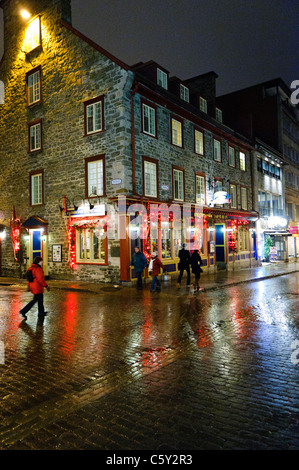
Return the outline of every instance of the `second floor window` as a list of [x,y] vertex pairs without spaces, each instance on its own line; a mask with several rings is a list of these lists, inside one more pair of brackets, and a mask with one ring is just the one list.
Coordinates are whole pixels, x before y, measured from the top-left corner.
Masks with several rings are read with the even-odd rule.
[[28,106],[29,106],[40,101],[41,99],[41,72],[40,68],[34,70],[27,74],[26,78],[27,86],[27,102]]
[[245,153],[240,151],[239,156],[240,166],[240,170],[245,171],[246,169],[245,157]]
[[196,175],[196,203],[203,204],[205,204],[205,177],[201,175]]
[[173,196],[174,200],[183,201],[184,199],[184,174],[183,170],[181,170],[174,168],[173,171]]
[[30,183],[31,205],[39,205],[43,204],[43,173],[41,170],[40,172],[32,173],[30,176]]
[[104,101],[103,97],[99,97],[92,100],[90,100],[84,103],[85,111],[85,134],[87,135],[103,131],[104,129]]
[[42,149],[42,138],[41,121],[39,121],[29,124],[29,151],[32,152],[37,151]]
[[97,157],[94,157],[85,159],[86,171],[86,175],[87,185],[86,192],[87,190],[86,196],[88,197],[99,196],[103,196],[105,191],[104,168],[104,159],[102,156],[101,158]]
[[235,184],[230,184],[230,194],[231,208],[237,208],[237,189]]
[[221,142],[219,140],[215,139],[214,140],[214,160],[218,162],[221,162]]
[[195,153],[202,155],[204,154],[203,136],[203,133],[195,129]]
[[150,135],[155,137],[156,135],[156,109],[144,103],[142,105],[142,128],[143,132]]
[[182,123],[182,122],[173,118],[171,119],[172,135],[172,144],[177,146],[182,147],[183,145]]
[[235,167],[235,150],[234,148],[229,146],[229,166]]
[[144,159],[144,195],[148,197],[152,197],[156,198],[157,196],[157,163]]
[[241,209],[246,210],[248,209],[248,205],[247,192],[247,188],[243,187],[241,187]]

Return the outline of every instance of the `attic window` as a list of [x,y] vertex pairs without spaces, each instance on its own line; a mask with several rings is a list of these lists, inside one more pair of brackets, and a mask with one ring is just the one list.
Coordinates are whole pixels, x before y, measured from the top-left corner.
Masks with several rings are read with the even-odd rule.
[[24,44],[25,48],[25,52],[28,53],[38,47],[41,43],[41,29],[40,18],[38,15],[37,17],[30,21],[28,24],[25,35],[25,42]]
[[157,68],[157,84],[161,86],[162,87],[167,90],[168,86],[167,85],[167,74],[163,71],[161,69]]
[[189,89],[185,86],[182,84],[180,84],[180,98],[185,101],[188,102],[189,102]]

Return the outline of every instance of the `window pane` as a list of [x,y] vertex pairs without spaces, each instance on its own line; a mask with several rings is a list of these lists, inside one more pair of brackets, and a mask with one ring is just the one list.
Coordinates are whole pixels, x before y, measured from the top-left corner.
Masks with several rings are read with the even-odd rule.
[[144,164],[144,182],[145,186],[144,191],[145,195],[148,196],[157,197],[157,167],[155,163],[145,161]]
[[42,177],[41,173],[36,175],[32,175],[31,180],[31,186],[32,202],[31,200],[32,205],[41,204],[42,204]]
[[234,185],[230,185],[230,194],[231,206],[232,208],[236,208],[237,207],[236,196],[236,186]]
[[203,155],[203,133],[197,130],[195,130],[195,151],[198,155],[199,154]]
[[143,104],[143,131],[153,136],[155,136],[155,109]]
[[182,145],[182,123],[174,119],[172,119],[172,142],[173,144],[181,147]]
[[205,178],[202,176],[196,176],[196,202],[204,204],[205,202]]
[[229,165],[235,167],[235,149],[231,147],[229,147]]
[[183,179],[183,172],[179,170],[174,169],[173,171],[174,189],[174,199],[181,200],[185,199],[184,198]]
[[220,162],[221,162],[221,150],[220,141],[214,139],[214,160]]
[[104,191],[104,186],[103,163],[103,159],[99,159],[101,160],[91,161],[93,162],[88,162],[88,196],[96,195],[100,196],[103,195]]
[[243,171],[245,171],[245,154],[242,152],[240,152],[240,169]]
[[87,133],[97,132],[102,130],[102,102],[100,101],[86,106],[86,117],[87,129]]

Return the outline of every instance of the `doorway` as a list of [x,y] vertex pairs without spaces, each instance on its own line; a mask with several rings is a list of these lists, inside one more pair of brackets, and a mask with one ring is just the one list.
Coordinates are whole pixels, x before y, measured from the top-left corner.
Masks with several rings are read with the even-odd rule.
[[226,257],[225,236],[225,224],[221,223],[215,223],[215,245],[216,263],[217,267],[221,268],[225,268],[226,266]]

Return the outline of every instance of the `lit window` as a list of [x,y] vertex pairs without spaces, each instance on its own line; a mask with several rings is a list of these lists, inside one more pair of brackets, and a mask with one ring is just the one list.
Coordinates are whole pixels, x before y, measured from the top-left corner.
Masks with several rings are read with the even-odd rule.
[[27,53],[31,51],[37,47],[41,44],[41,32],[40,21],[40,17],[37,17],[31,21],[30,22],[27,27],[25,35],[25,45],[24,43],[25,52]]
[[76,261],[79,263],[85,263],[106,264],[106,233],[103,227],[102,229],[94,228],[78,228],[76,231]]
[[221,142],[218,140],[214,139],[214,160],[218,162],[221,162]]
[[245,166],[245,153],[241,152],[239,153],[240,169],[240,170],[245,171],[246,167]]
[[196,175],[196,203],[205,204],[205,178],[204,176]]
[[236,185],[232,184],[230,184],[230,194],[231,208],[237,208],[237,194]]
[[96,98],[88,101],[84,103],[85,109],[85,134],[89,135],[90,134],[103,131],[104,129],[104,114],[103,97],[99,97],[101,98]]
[[174,200],[183,201],[184,199],[184,171],[173,168],[173,196]]
[[157,84],[166,89],[168,88],[167,83],[167,73],[158,68],[157,71]]
[[145,160],[144,161],[144,195],[150,197],[157,197],[157,164],[153,162]]
[[202,155],[203,155],[204,151],[203,140],[203,133],[197,130],[195,130],[195,153]]
[[177,146],[182,147],[183,143],[182,130],[182,122],[173,118],[171,119],[172,131],[172,144]]
[[143,132],[150,135],[155,137],[156,135],[156,109],[144,103],[142,105],[142,118]]
[[229,166],[235,167],[235,150],[234,148],[229,146]]
[[200,98],[200,110],[205,113],[207,113],[207,100],[201,97]]
[[30,181],[31,203],[32,207],[34,205],[38,205],[43,204],[43,174],[44,173],[41,172],[37,173],[31,174]]
[[87,192],[86,197],[98,196],[104,196],[104,158],[93,157],[85,160],[86,165],[87,185]]
[[185,101],[188,102],[189,102],[189,90],[185,85],[181,84],[180,85],[180,98]]
[[39,122],[29,124],[29,151],[31,152],[39,150],[41,150],[42,146],[42,140],[41,125],[41,121],[37,121]]
[[248,206],[247,193],[247,188],[243,187],[241,187],[241,207],[243,210],[247,210]]
[[40,69],[38,69],[27,74],[27,101],[28,105],[31,105],[35,103],[40,101],[41,97],[41,73]]

